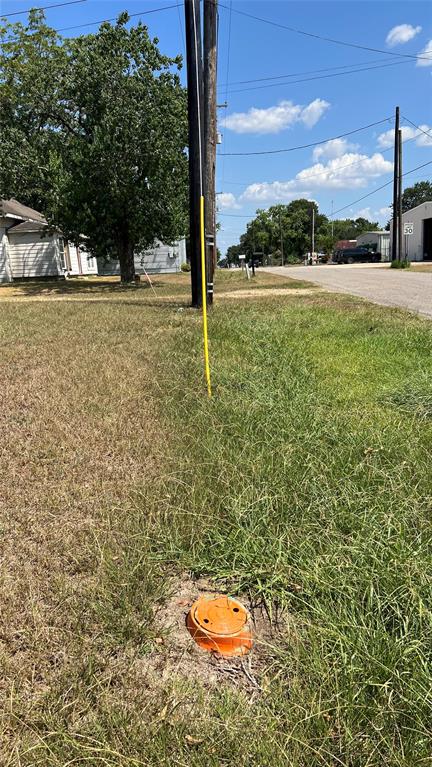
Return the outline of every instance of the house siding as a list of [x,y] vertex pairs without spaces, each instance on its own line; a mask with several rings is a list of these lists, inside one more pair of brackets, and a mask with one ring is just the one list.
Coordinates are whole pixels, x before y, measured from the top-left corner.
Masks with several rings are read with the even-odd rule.
[[96,259],[93,257],[88,257],[87,253],[83,248],[79,248],[79,253],[77,247],[71,243],[68,243],[69,255],[71,267],[68,271],[68,274],[72,276],[98,274],[98,267]]
[[8,282],[12,282],[12,275],[10,266],[9,251],[9,242],[7,234],[7,227],[10,222],[6,222],[5,220],[0,218],[0,283]]
[[[184,239],[176,242],[172,245],[166,245],[160,242],[156,242],[154,247],[140,254],[135,255],[134,261],[136,274],[143,274],[146,272],[149,274],[163,274],[176,273],[180,271],[181,264],[186,261],[186,244]],[[98,266],[99,274],[104,275],[120,275],[120,268],[118,260],[111,259],[107,260],[102,259],[98,259]]]
[[64,272],[59,258],[58,239],[57,235],[41,239],[38,233],[32,232],[21,232],[23,233],[9,231],[9,253],[12,276],[14,279],[45,276],[61,276]]

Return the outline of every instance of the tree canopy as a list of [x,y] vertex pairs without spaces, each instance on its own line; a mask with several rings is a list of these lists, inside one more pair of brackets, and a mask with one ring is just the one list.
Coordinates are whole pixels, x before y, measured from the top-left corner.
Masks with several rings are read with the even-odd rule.
[[411,187],[407,187],[402,194],[402,210],[405,212],[425,202],[432,201],[432,182],[428,181],[421,181],[416,183]]
[[8,24],[1,29],[0,68],[0,123],[3,158],[0,183],[3,196],[16,198],[43,211],[51,224],[59,227],[75,243],[83,239],[93,255],[119,257],[123,281],[134,279],[133,254],[159,239],[169,242],[185,234],[187,225],[187,99],[179,78],[181,58],[170,58],[160,53],[157,39],[151,40],[143,24],[128,28],[128,13],[121,14],[115,24],[103,23],[96,33],[65,40],[46,25],[42,11],[31,11],[28,25]]

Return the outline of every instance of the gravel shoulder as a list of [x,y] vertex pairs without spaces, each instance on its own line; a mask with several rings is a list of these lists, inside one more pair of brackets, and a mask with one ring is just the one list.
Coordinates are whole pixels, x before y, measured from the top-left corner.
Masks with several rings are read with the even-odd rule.
[[331,266],[323,265],[312,267],[305,266],[293,267],[266,267],[264,271],[298,280],[308,281],[332,291],[351,294],[365,298],[375,303],[387,306],[396,306],[425,316],[432,317],[432,272],[402,271],[392,270],[381,265],[374,266],[368,265],[345,265]]

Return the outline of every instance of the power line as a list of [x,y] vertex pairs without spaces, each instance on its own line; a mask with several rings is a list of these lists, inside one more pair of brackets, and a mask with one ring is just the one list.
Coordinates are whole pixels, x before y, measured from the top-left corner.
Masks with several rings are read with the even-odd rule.
[[398,65],[412,63],[411,59],[406,59],[398,61],[379,65],[360,68],[342,72],[334,72],[330,74],[321,75],[295,80],[291,80],[287,82],[269,83],[265,85],[247,87],[247,88],[229,90],[225,91],[232,94],[239,93],[261,89],[264,89],[289,85],[343,76],[357,73],[367,71],[392,67]]
[[281,149],[256,151],[254,152],[242,152],[220,153],[220,156],[250,156],[285,153],[297,150],[309,148],[323,144],[333,140],[342,138],[370,128],[383,123],[387,122],[393,118],[387,117],[386,118],[336,136],[324,139],[319,141],[293,147]]
[[[243,11],[237,9],[233,9],[235,13],[275,27],[280,28],[293,33],[327,42],[357,49],[364,50],[391,56],[401,57],[415,59],[424,59],[431,61],[432,57],[426,57],[415,54],[401,54],[381,49],[340,40],[309,32],[286,25]],[[228,7],[220,3],[220,7],[226,8]]]
[[63,2],[41,7],[33,7],[29,9],[5,14],[0,14],[1,18],[11,17],[18,15],[25,15],[31,11],[38,10],[45,10],[79,3],[86,2],[86,0],[68,0],[67,2]]
[[[227,98],[229,75],[230,63],[231,41],[232,17],[232,0],[230,0],[229,13],[228,39],[227,54],[226,80],[225,85],[225,102],[227,102]],[[225,170],[225,158],[222,162],[222,183],[224,182]]]
[[[365,160],[365,156],[362,159],[351,162],[337,168],[333,169],[328,168],[328,167],[324,170],[313,174],[309,174],[305,179],[306,183],[310,178],[313,178],[330,173],[330,175],[337,175],[338,173],[346,168],[351,167],[362,164]],[[241,186],[247,186],[256,183],[256,181],[240,182],[225,181],[224,183],[227,184]],[[415,140],[418,136],[414,136],[406,139],[402,142],[404,145],[410,142]],[[379,153],[383,154],[390,151],[393,151],[393,147],[391,146],[381,150]],[[431,136],[432,139],[432,133]]]
[[[97,21],[90,22],[78,25],[61,28],[56,30],[58,32],[62,32],[94,25],[108,22],[117,21],[118,16]],[[128,13],[128,17],[132,18],[144,15],[147,15],[181,6],[181,4],[176,4],[169,5],[131,14]]]
[[[393,179],[392,181],[387,182],[379,187],[364,195],[356,200],[351,202],[347,205],[329,214],[324,214],[329,218],[333,217],[337,214],[347,209],[380,191],[393,183]],[[219,212],[218,214],[219,216],[240,218],[250,218],[255,214],[235,214],[223,213]],[[422,168],[432,164],[432,160],[407,171],[401,176],[404,177]]]
[[323,72],[328,72],[355,67],[367,66],[373,64],[382,63],[382,58],[372,60],[337,66],[333,67],[295,72],[282,75],[263,77],[240,81],[234,81],[227,84],[230,86],[251,84],[251,83],[268,81],[284,79],[289,77],[293,77],[312,74],[320,74]]
[[[107,18],[100,20],[56,29],[54,31],[59,33],[61,32],[73,30],[104,23],[113,22],[117,21],[118,15],[117,17]],[[182,3],[177,3],[148,10],[127,15],[129,19],[140,16],[147,15],[174,8],[182,7]],[[16,40],[7,40],[5,41],[0,41],[0,45],[6,45],[10,43],[16,42]],[[30,38],[34,36],[34,34],[28,34],[25,36]]]
[[[422,128],[411,121],[406,117],[402,115],[403,119],[411,125],[429,138],[432,139],[432,133],[424,130]],[[418,138],[418,136],[416,137],[412,137],[414,138]]]
[[[370,196],[390,185],[393,184],[393,178],[392,180],[375,189],[367,194],[330,214],[325,214],[329,217],[332,217],[338,213],[360,202]],[[402,174],[402,178],[420,169],[432,164],[432,160],[431,160],[408,171]]]

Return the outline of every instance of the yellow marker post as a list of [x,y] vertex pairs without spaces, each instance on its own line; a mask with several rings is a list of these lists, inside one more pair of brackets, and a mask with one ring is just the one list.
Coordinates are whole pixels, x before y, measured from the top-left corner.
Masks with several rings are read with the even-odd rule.
[[207,295],[206,274],[205,251],[205,238],[204,215],[204,196],[200,196],[200,224],[201,246],[201,260],[202,282],[202,297],[203,319],[204,354],[205,376],[209,398],[212,396],[209,359],[208,338],[207,313]]

